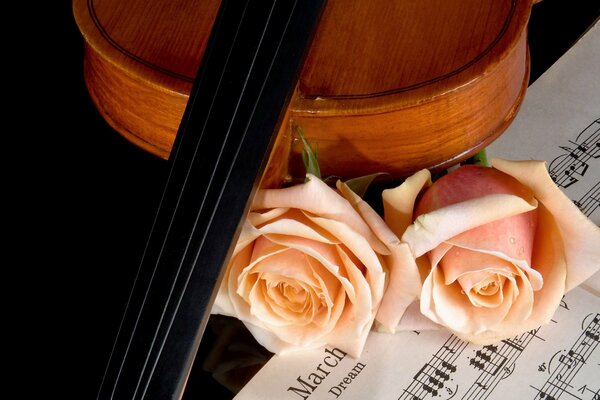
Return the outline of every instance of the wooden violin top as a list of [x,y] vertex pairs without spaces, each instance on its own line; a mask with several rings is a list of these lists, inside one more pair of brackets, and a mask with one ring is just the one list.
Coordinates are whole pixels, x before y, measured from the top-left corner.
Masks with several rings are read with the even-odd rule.
[[[526,29],[532,0],[437,0],[405,1],[371,0],[367,1],[329,0],[300,75],[296,90],[281,126],[269,166],[270,182],[280,182],[289,174],[297,176],[302,173],[300,149],[295,130],[300,125],[309,141],[317,145],[323,174],[349,177],[384,171],[403,177],[419,169],[447,167],[477,152],[501,134],[517,112],[527,86],[529,70],[526,37]],[[85,40],[85,78],[91,97],[106,120],[120,133],[134,143],[164,159],[168,156],[219,5],[218,1],[169,0],[73,0],[74,15]]]

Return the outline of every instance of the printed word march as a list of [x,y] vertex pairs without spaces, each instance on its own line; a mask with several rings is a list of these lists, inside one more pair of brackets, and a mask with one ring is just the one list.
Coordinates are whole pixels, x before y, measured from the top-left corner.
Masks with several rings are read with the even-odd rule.
[[[314,372],[312,372],[305,377],[298,376],[293,386],[288,387],[287,391],[295,394],[304,400],[308,399],[311,394],[322,384],[335,367],[337,367],[346,356],[346,353],[337,348],[330,349],[324,348],[325,355],[321,363],[318,364]],[[359,362],[337,383],[332,385],[328,392],[337,398],[341,395],[358,375],[367,365],[363,363]]]

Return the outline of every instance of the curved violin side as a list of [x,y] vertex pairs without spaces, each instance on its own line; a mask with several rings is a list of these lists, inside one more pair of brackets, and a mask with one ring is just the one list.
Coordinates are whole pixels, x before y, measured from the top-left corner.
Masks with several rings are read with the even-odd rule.
[[[295,134],[296,126],[301,126],[308,140],[318,146],[322,174],[348,177],[386,171],[400,178],[422,168],[442,169],[469,157],[489,144],[502,133],[517,113],[528,84],[529,70],[526,28],[531,8],[531,0],[432,0],[409,2],[330,0],[325,9],[273,151],[265,180],[273,184],[302,174],[301,146]],[[188,0],[165,2],[154,0],[73,0],[74,16],[85,39],[85,79],[91,97],[102,115],[117,131],[133,143],[162,158],[168,157],[210,30],[219,5],[218,1],[195,2]]]

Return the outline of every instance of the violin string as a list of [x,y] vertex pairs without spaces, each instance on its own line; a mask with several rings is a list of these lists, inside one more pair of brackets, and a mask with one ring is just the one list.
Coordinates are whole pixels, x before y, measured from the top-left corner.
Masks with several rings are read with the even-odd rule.
[[[224,148],[230,135],[234,120],[247,87],[248,82],[252,75],[257,57],[264,39],[268,27],[271,22],[271,18],[277,1],[275,0],[271,7],[259,41],[258,47],[254,54],[252,61],[234,110],[220,150],[216,162],[213,167],[209,181],[208,187],[211,187],[223,153]],[[172,313],[165,336],[163,338],[158,350],[158,355],[161,354],[168,336],[170,334],[174,319],[184,294],[188,283],[192,275],[193,269],[188,272],[183,289],[178,297],[175,312]],[[206,192],[198,212],[194,225],[194,232],[201,213],[204,208],[204,204],[206,197]],[[216,209],[213,208],[209,221],[208,226],[212,225],[215,215]],[[207,230],[204,230],[200,243],[202,248],[205,242]],[[218,197],[217,204],[219,203],[222,196],[225,185],[221,185],[221,189]],[[227,181],[232,171],[233,163],[230,164],[225,182]],[[150,377],[154,372],[158,358],[157,356],[150,372]],[[199,253],[196,253],[193,263],[194,266],[197,265]],[[181,256],[178,271],[180,271],[182,267],[184,256]],[[233,160],[237,159],[240,147],[239,143]],[[199,151],[199,141],[194,153],[194,160]],[[184,255],[188,250],[192,235],[190,235]],[[163,309],[161,316],[161,324],[167,310]],[[148,378],[142,397],[145,395],[149,381]],[[253,110],[253,114],[259,99],[255,99]],[[241,23],[237,26],[236,39]],[[185,184],[187,184],[189,175],[189,170],[186,179]],[[264,81],[260,92],[261,94],[264,87]],[[157,333],[156,331],[153,341],[156,339]],[[247,132],[247,125],[243,135]],[[233,48],[235,44],[235,39],[232,47]],[[209,116],[212,110],[212,105],[209,114]],[[246,7],[243,14],[245,16]],[[172,293],[172,289],[169,298],[170,299]],[[229,63],[229,55],[227,61]],[[243,17],[239,20],[244,20]],[[243,143],[242,140],[238,142]],[[223,69],[225,70],[226,66]]]
[[[112,393],[113,396],[121,376],[125,362],[128,356],[134,336],[136,331],[150,291],[150,289],[160,262],[163,256],[163,252],[173,224],[183,194],[183,190],[181,190],[164,236],[159,254],[153,268],[152,274],[149,283],[146,288],[141,306],[138,312],[136,320],[120,364],[113,388]],[[148,362],[151,353],[149,350],[142,369],[140,373],[134,396],[138,389]],[[222,83],[225,68],[223,68],[215,93],[211,101],[211,110],[214,103]],[[165,310],[163,310],[160,320],[155,331],[150,349],[153,347],[159,329],[163,319]],[[174,168],[170,169],[165,188],[168,187],[174,172]],[[159,210],[163,208],[163,204],[167,193],[165,189],[161,198],[159,205]],[[175,148],[175,152],[173,165],[175,165],[175,160],[179,159],[180,151],[180,147]],[[142,257],[141,265],[143,265],[150,241],[148,241]],[[151,231],[151,235],[153,234],[158,218],[155,218]],[[233,47],[231,47],[225,64],[226,66],[230,58]],[[132,289],[126,308],[128,308],[133,294]],[[191,170],[188,168],[185,181],[187,182]],[[175,286],[176,278],[169,294],[169,299]],[[122,321],[117,334],[117,338],[121,333]],[[235,37],[237,37],[241,23],[237,27]],[[195,158],[198,152],[198,147],[196,147],[193,158]],[[206,127],[206,119],[201,134],[203,134]],[[181,262],[178,267],[177,276],[181,268]],[[247,8],[247,2],[243,12],[245,15]],[[138,274],[134,283],[134,287],[140,272],[138,269]],[[192,102],[196,100],[196,96],[192,96]],[[182,133],[187,133],[188,129],[183,129]],[[145,394],[149,380],[144,389]],[[206,56],[211,57],[208,51]],[[189,117],[185,122],[187,124],[189,121]],[[190,106],[194,109],[194,103]],[[109,362],[112,356],[112,351]]]

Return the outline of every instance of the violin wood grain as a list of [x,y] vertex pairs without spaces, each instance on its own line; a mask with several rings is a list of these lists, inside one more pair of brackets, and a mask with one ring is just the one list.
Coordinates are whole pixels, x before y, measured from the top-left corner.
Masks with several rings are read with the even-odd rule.
[[[307,138],[317,146],[323,175],[336,175],[347,178],[374,172],[387,172],[401,178],[421,168],[441,169],[463,160],[485,147],[502,133],[517,113],[527,87],[529,70],[526,28],[531,9],[531,0],[442,0],[406,1],[375,0],[360,2],[353,0],[329,0],[310,49],[266,171],[264,185],[273,186],[302,175],[301,146],[295,132],[300,125]],[[219,2],[180,0],[165,2],[157,0],[73,0],[74,16],[85,40],[85,79],[90,95],[103,117],[123,136],[138,146],[162,158],[168,157],[188,98],[194,72],[200,63]]]

